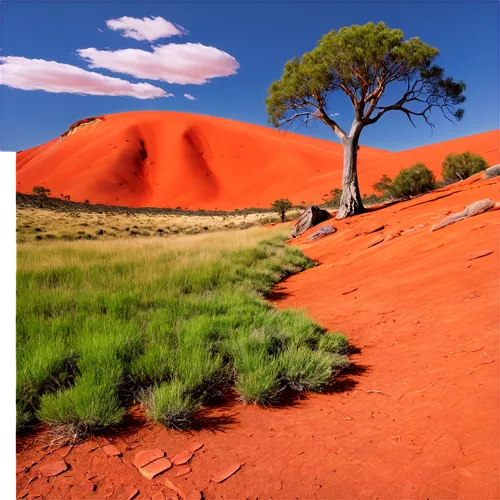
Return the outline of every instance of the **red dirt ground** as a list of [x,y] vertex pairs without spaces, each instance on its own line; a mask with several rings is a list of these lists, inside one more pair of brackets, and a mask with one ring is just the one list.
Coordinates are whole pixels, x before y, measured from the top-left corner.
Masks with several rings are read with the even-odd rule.
[[[295,203],[320,203],[331,190],[341,186],[341,176],[343,152],[340,144],[235,121],[193,114],[168,112],[130,112],[104,116],[104,120],[86,123],[81,119],[70,133],[38,147],[19,152],[17,156],[17,191],[30,194],[35,184],[50,188],[54,197],[68,195],[74,201],[138,207],[158,207],[231,210],[236,208],[267,207],[277,198],[288,197]],[[398,153],[394,153],[362,146],[359,152],[359,171],[362,194],[374,192],[372,186],[384,173],[390,176],[418,161],[423,161],[439,175],[446,153],[472,150],[486,157],[490,165],[500,163],[499,130]]]
[[[339,231],[312,244],[306,241],[307,233],[294,242],[320,265],[286,280],[274,290],[277,307],[304,308],[328,330],[344,332],[360,351],[352,356],[355,367],[330,394],[316,394],[283,408],[266,409],[234,403],[208,409],[205,429],[186,433],[168,431],[159,425],[145,424],[137,407],[131,413],[129,422],[118,431],[72,447],[47,447],[51,436],[44,430],[18,440],[17,465],[33,467],[17,474],[18,497],[59,499],[128,498],[126,492],[140,490],[137,499],[149,498],[162,489],[166,499],[173,493],[164,486],[165,477],[186,489],[202,491],[206,499],[458,499],[499,499],[499,474],[499,262],[500,210],[490,211],[431,233],[429,228],[450,212],[455,212],[476,201],[487,198],[499,201],[500,178],[462,183],[401,203],[384,207],[344,221],[329,220]],[[149,481],[131,465],[138,451],[160,447],[170,458],[197,442],[205,443],[189,463],[191,472],[177,478],[174,468]],[[53,478],[38,477],[40,467],[64,457],[70,469]],[[243,463],[236,473],[220,484],[209,481],[212,475]],[[123,453],[122,457],[108,456],[101,448],[110,441]],[[88,493],[80,487],[84,478],[95,476],[96,491]]]

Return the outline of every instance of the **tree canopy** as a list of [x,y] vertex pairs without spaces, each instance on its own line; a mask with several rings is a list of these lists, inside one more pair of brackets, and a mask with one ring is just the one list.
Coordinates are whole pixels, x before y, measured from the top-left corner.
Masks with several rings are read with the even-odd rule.
[[[433,63],[440,52],[416,37],[405,40],[402,30],[389,28],[382,22],[375,24],[370,22],[363,26],[355,25],[331,31],[322,37],[312,51],[292,59],[285,64],[283,76],[270,86],[266,103],[270,123],[277,127],[286,126],[297,121],[302,124],[318,119],[330,127],[343,142],[350,134],[359,133],[364,126],[374,124],[389,111],[402,111],[414,125],[414,118],[421,117],[432,127],[431,111],[438,107],[449,120],[461,120],[465,110],[456,107],[465,101],[465,84],[444,76],[444,69]],[[350,131],[345,131],[327,111],[332,97],[340,92],[348,96],[354,108],[354,121]],[[401,98],[390,104],[382,105],[380,101],[387,86],[395,82],[403,83]]]

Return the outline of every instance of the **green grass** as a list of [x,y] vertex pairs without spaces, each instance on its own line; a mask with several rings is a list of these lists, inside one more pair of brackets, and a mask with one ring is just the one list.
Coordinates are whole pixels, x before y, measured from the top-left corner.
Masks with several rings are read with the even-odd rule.
[[285,277],[310,267],[312,263],[298,249],[284,246],[286,228],[268,229],[254,228],[249,230],[172,238],[168,240],[138,239],[134,240],[27,243],[18,246],[17,313],[17,426],[21,428],[39,420],[77,435],[84,435],[119,423],[131,402],[130,395],[142,402],[152,420],[177,428],[189,427],[203,404],[233,387],[238,398],[248,403],[269,404],[277,402],[285,389],[322,391],[348,362],[345,356],[348,341],[341,335],[326,335],[322,328],[298,311],[277,311],[265,299],[273,285]]

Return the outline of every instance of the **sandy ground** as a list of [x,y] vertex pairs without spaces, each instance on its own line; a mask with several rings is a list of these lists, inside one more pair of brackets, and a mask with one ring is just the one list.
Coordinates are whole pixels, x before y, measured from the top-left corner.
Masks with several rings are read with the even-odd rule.
[[[184,113],[162,112],[131,112],[104,116],[103,120],[80,125],[61,140],[57,138],[43,145],[17,153],[16,191],[30,194],[34,186],[41,185],[52,190],[52,196],[63,198],[67,195],[74,201],[138,207],[165,207],[195,210],[202,209],[227,210],[258,207],[267,208],[276,199],[288,197],[295,205],[321,203],[331,190],[341,187],[343,152],[340,144],[226,119]],[[442,169],[441,164],[447,154],[471,150],[484,156],[491,165],[500,163],[499,130],[398,153],[393,153],[363,146],[359,150],[359,173],[361,194],[373,194],[373,185],[384,174],[391,176],[417,162],[425,162],[439,177]]]
[[[500,202],[499,178],[488,181],[460,184],[344,221],[328,220],[338,232],[314,243],[307,243],[306,235],[293,242],[319,263],[317,267],[290,278],[275,288],[274,301],[279,308],[304,308],[327,329],[345,332],[358,351],[352,356],[355,365],[330,394],[317,394],[280,408],[266,409],[230,402],[207,409],[205,427],[185,434],[144,422],[140,409],[134,407],[122,428],[72,447],[56,445],[45,428],[18,440],[18,498],[89,499],[167,498],[177,498],[164,481],[171,481],[181,488],[187,498],[197,498],[192,489],[211,499],[499,499],[499,236],[500,210],[490,211],[432,233],[430,227],[450,212],[460,211],[469,204],[487,197]],[[171,457],[197,443],[204,443],[189,462],[190,472],[180,477],[176,466],[149,481],[132,465],[137,452],[158,447]],[[42,466],[64,459],[69,469],[54,477],[41,477]],[[237,464],[242,468],[222,483],[212,482],[212,476]],[[113,443],[122,456],[109,456],[103,446]],[[96,490],[87,491],[90,481]]]

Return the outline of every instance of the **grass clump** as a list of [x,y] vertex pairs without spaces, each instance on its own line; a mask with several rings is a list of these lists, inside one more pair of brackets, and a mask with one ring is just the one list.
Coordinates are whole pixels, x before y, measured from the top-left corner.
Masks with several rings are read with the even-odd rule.
[[319,342],[319,349],[325,352],[340,354],[347,354],[349,351],[349,344],[348,340],[344,335],[337,333],[330,333],[322,336]]
[[448,154],[442,164],[442,176],[445,182],[450,183],[458,182],[483,171],[488,167],[487,161],[480,155],[470,152],[466,152],[459,154]]
[[84,435],[120,423],[128,405],[137,400],[142,401],[150,418],[171,427],[185,428],[195,419],[199,408],[215,397],[229,394],[231,386],[243,402],[267,405],[277,402],[285,389],[320,391],[337,372],[325,343],[323,329],[299,311],[277,311],[265,299],[273,285],[285,277],[312,266],[312,262],[297,250],[283,245],[287,230],[254,228],[239,232],[237,240],[229,233],[211,233],[167,239],[114,240],[112,244],[96,241],[51,241],[43,244],[27,243],[18,246],[17,307],[17,415],[19,429],[36,418],[73,435]]

